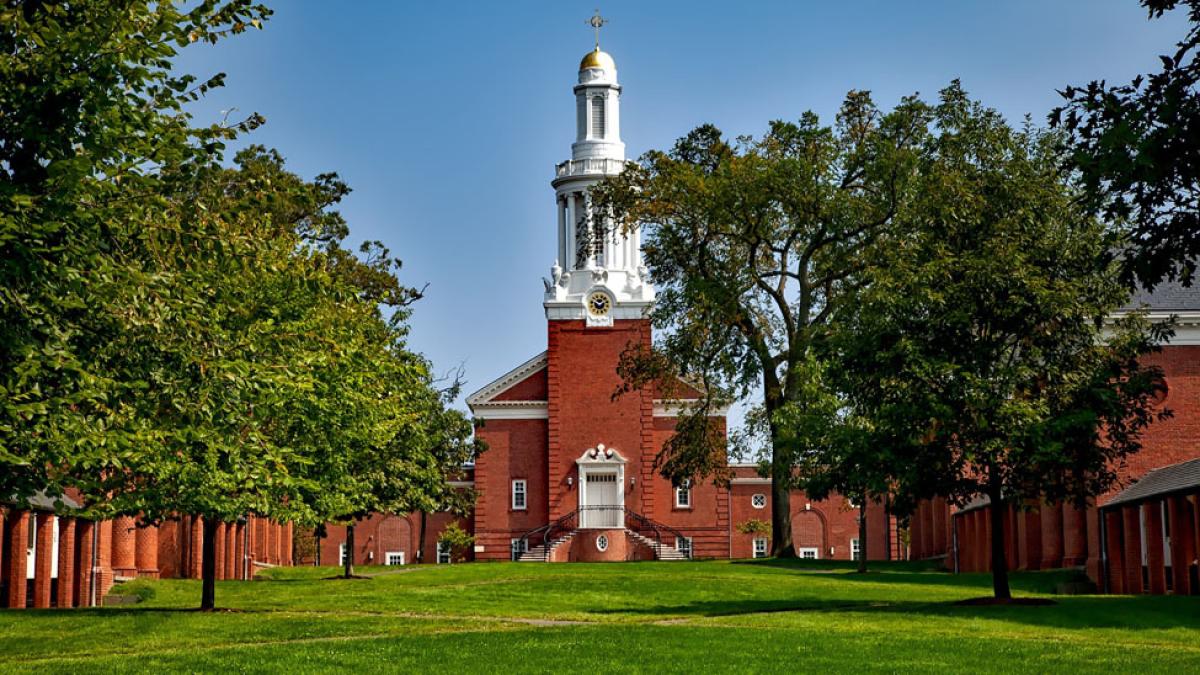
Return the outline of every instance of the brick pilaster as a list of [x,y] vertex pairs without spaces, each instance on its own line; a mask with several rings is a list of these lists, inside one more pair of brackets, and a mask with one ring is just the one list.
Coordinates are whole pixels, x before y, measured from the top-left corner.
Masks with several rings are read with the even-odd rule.
[[35,571],[33,589],[33,606],[39,608],[47,608],[51,607],[52,587],[52,570],[54,562],[54,529],[55,517],[48,513],[36,513]]
[[28,545],[29,529],[31,525],[29,511],[9,511],[5,521],[9,554],[6,558],[7,568],[7,607],[13,609],[25,608],[27,601],[27,585]]
[[55,603],[58,608],[70,608],[75,606],[74,594],[76,582],[76,522],[74,518],[59,518],[59,548],[58,577]]

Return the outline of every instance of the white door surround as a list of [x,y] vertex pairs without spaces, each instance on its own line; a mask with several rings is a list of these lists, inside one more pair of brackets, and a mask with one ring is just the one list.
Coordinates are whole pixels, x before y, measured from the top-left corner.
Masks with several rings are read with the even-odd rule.
[[583,529],[596,528],[611,529],[624,527],[624,483],[626,459],[613,449],[598,443],[596,447],[586,450],[577,461],[579,480],[579,527]]

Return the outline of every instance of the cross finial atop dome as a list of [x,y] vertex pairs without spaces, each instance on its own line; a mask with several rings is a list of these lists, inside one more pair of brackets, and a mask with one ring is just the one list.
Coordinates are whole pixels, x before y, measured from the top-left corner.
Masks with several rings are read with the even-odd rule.
[[594,29],[595,35],[595,46],[596,50],[599,50],[599,32],[602,27],[608,23],[608,20],[601,16],[598,8],[597,8],[594,15],[585,22]]

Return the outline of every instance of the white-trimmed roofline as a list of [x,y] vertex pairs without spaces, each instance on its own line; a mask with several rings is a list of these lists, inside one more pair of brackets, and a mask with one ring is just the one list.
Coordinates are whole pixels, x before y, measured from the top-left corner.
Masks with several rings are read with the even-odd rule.
[[543,351],[470,395],[466,399],[467,404],[473,411],[476,405],[489,402],[493,398],[547,366],[547,352]]

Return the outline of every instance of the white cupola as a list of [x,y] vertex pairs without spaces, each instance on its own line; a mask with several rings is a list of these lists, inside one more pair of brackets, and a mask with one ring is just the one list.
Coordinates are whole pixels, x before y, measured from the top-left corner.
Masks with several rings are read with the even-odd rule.
[[593,210],[589,188],[605,177],[619,173],[625,164],[625,147],[620,137],[620,86],[614,59],[601,49],[597,46],[581,60],[574,92],[576,101],[576,136],[570,159],[556,165],[552,182],[556,195],[557,227],[557,259],[545,284],[544,305],[548,319],[571,320],[586,319],[589,326],[610,326],[614,319],[637,319],[646,317],[655,294],[641,260],[640,233],[614,231],[611,218]]

